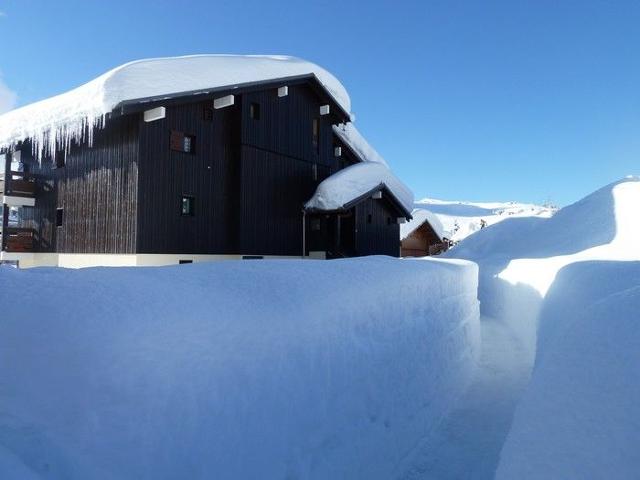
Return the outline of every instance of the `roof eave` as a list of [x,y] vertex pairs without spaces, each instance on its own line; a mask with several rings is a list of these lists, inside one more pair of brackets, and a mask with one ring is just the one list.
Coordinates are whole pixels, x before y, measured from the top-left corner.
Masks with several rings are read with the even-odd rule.
[[219,93],[236,91],[240,93],[260,87],[271,85],[276,85],[286,83],[302,83],[312,81],[314,85],[320,88],[322,92],[326,95],[332,104],[344,118],[349,119],[350,115],[335,98],[327,88],[322,84],[314,73],[309,74],[290,76],[258,81],[227,85],[218,87],[194,90],[169,94],[132,99],[121,102],[114,107],[112,111],[114,113],[123,115],[142,111],[152,107],[156,104],[169,102],[173,103],[177,103],[182,100],[192,97],[201,97],[206,100],[210,96],[212,97]]
[[393,193],[386,185],[385,183],[381,183],[365,193],[346,203],[337,209],[329,210],[324,210],[313,208],[304,208],[305,211],[311,213],[324,213],[328,214],[335,213],[341,213],[345,212],[369,198],[378,192],[382,191],[387,194],[384,198],[389,199],[393,205],[406,219],[410,220],[413,218],[411,214],[402,204]]

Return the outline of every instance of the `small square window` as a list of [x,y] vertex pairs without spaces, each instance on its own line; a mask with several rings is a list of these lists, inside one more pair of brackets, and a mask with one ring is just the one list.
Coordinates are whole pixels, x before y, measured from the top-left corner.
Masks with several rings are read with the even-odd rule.
[[387,225],[391,225],[392,224],[392,220],[391,217],[387,217]]
[[203,112],[203,119],[206,121],[213,121],[214,115],[214,109],[210,107],[204,107]]
[[367,217],[367,223],[370,224],[372,223],[372,214],[368,214]]
[[313,218],[310,223],[311,230],[314,231],[320,231],[321,229],[321,220],[318,218]]
[[250,105],[250,118],[255,120],[259,120],[260,118],[260,104],[253,102]]
[[184,136],[183,141],[183,151],[186,153],[192,153],[193,149],[193,137],[189,136]]
[[312,143],[314,148],[319,155],[319,149],[320,141],[319,143],[320,131],[320,125],[319,120],[318,118],[314,118],[312,124]]
[[192,264],[193,262],[193,260],[181,259],[179,260],[179,264]]
[[56,211],[56,227],[62,227],[63,223],[64,215],[64,209],[62,208],[58,208]]
[[182,132],[175,131],[171,131],[170,140],[170,146],[171,150],[186,153],[195,153],[195,136],[191,135],[187,135]]
[[55,152],[55,168],[62,168],[65,166],[66,162],[66,156],[64,150],[59,150]]
[[193,216],[194,214],[194,201],[195,203],[194,197],[190,196],[182,196],[181,201],[181,215],[184,216]]

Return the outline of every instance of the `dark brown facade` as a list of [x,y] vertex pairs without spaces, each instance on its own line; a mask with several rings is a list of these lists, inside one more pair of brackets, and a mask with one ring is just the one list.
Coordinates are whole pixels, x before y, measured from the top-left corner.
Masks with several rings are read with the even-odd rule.
[[[333,134],[332,125],[348,121],[348,117],[313,77],[249,86],[159,101],[130,102],[113,112],[102,129],[95,129],[93,145],[73,144],[67,153],[61,151],[39,163],[33,158],[29,142],[18,146],[25,171],[35,180],[36,207],[22,207],[19,228],[33,230],[33,252],[132,254],[218,254],[302,256],[303,237],[307,239],[306,251],[327,251],[330,257],[381,254],[398,256],[398,209],[384,200],[364,199],[348,212],[319,216],[319,223],[307,221],[303,235],[303,206],[323,179],[358,160]],[[165,118],[145,123],[143,112],[158,106],[166,107]],[[214,110],[213,99],[229,95],[235,97],[232,105]],[[288,95],[278,96],[278,86],[288,85]],[[330,105],[330,114],[320,115],[322,105]],[[341,155],[336,156],[335,146],[343,146]]]

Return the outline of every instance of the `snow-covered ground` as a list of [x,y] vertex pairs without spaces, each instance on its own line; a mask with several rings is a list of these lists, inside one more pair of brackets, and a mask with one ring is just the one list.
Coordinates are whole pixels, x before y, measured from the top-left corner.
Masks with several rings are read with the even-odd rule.
[[455,201],[448,201],[426,198],[415,202],[414,208],[427,210],[435,214],[442,226],[442,235],[451,240],[458,242],[481,229],[483,224],[489,226],[511,218],[536,217],[548,218],[553,215],[555,209],[538,205],[513,202],[501,202],[486,203]]
[[5,479],[199,479],[222,478],[390,479],[398,474],[464,391],[477,363],[479,327],[476,266],[460,260],[405,260],[373,257],[338,261],[234,261],[170,267],[68,270],[60,269],[0,270],[0,303],[4,308],[0,331],[0,469]]

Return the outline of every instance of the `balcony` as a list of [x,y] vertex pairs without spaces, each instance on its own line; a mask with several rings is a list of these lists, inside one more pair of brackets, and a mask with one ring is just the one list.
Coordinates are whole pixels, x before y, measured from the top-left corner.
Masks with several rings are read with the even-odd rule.
[[0,173],[0,193],[2,196],[2,202],[4,205],[17,206],[35,206],[35,202],[36,184],[33,178],[28,173],[16,171],[10,171],[9,174]]
[[28,252],[32,252],[34,248],[35,233],[33,229],[8,227],[5,233],[3,230],[3,251],[13,253]]

